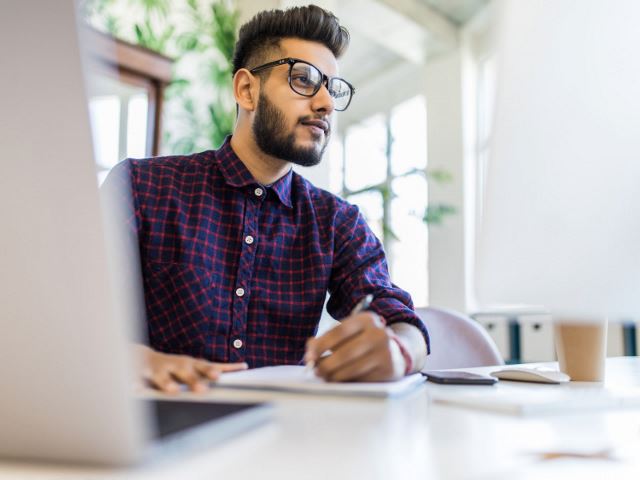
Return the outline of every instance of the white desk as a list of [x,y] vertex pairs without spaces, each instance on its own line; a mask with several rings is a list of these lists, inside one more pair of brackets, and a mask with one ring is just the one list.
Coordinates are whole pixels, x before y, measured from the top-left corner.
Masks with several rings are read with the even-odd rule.
[[[416,479],[425,480],[448,479],[597,479],[614,480],[640,477],[640,409],[635,409],[527,417],[519,417],[429,403],[429,389],[442,386],[426,384],[406,397],[390,400],[309,396],[266,392],[216,390],[201,398],[228,400],[269,400],[275,404],[275,418],[270,424],[231,440],[227,444],[171,461],[157,462],[129,470],[112,470],[17,463],[0,463],[0,479],[101,479],[206,479],[211,480],[272,479]],[[640,387],[640,357],[608,359],[607,385],[623,383]],[[549,451],[593,451],[610,448],[618,461],[586,459],[541,460],[537,453]],[[534,388],[529,384],[521,384],[521,388]],[[181,397],[195,398],[190,393]]]

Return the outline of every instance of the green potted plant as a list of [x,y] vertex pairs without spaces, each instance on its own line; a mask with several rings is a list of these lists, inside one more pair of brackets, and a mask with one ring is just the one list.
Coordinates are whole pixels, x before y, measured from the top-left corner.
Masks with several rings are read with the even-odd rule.
[[231,100],[232,76],[232,56],[237,34],[239,14],[231,2],[224,0],[186,0],[182,8],[174,9],[170,0],[84,0],[82,7],[83,16],[89,24],[116,37],[174,58],[174,79],[165,93],[166,111],[170,112],[170,122],[163,135],[163,151],[172,154],[181,154],[218,147],[232,131],[235,118],[235,106]]

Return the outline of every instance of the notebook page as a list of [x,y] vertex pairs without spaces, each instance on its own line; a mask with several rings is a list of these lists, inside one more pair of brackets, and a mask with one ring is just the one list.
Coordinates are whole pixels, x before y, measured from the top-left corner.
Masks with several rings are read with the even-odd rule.
[[220,387],[286,391],[302,393],[319,394],[377,396],[384,397],[400,395],[409,391],[425,381],[425,377],[418,373],[396,381],[368,383],[360,383],[356,382],[342,383],[326,382],[311,372],[306,370],[304,366],[287,366],[264,367],[236,372],[224,373],[213,385]]

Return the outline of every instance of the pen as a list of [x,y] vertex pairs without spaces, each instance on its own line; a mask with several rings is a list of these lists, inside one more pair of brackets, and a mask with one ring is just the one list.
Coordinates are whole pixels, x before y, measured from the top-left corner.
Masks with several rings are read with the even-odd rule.
[[354,315],[368,309],[370,305],[374,298],[372,294],[367,294],[352,310],[350,314],[350,316]]
[[[374,297],[372,294],[368,294],[359,301],[349,314],[352,316],[368,309]],[[314,359],[306,362],[305,367],[306,372],[312,371],[315,367],[315,363]],[[327,352],[323,353],[323,357],[324,356]]]

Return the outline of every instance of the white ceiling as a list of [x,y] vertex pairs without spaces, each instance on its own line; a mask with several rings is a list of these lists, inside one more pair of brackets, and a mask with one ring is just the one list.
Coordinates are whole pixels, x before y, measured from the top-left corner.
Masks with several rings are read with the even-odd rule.
[[417,73],[426,62],[428,58],[456,47],[460,28],[488,4],[490,0],[341,0],[335,4],[333,11],[339,18],[341,23],[349,29],[351,36],[351,45],[340,62],[340,74],[361,91],[365,90],[381,76],[388,75],[395,70],[409,71],[412,66]]
[[460,27],[486,6],[489,0],[341,0],[334,9],[342,24],[348,26],[352,39],[351,45],[341,63],[344,77],[348,75],[355,80],[365,80],[369,74],[382,70],[387,66],[406,61],[419,65],[423,64],[428,57],[454,47],[457,43],[458,31]]
[[487,5],[489,0],[420,0],[420,2],[432,8],[437,12],[441,14],[457,25],[463,25],[473,17],[476,13]]

